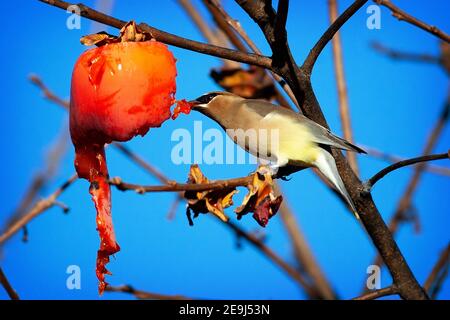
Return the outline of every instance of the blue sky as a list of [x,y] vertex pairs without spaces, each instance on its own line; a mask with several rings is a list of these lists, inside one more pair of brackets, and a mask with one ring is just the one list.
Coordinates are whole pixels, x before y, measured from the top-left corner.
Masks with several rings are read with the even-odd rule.
[[[166,294],[181,294],[194,297],[250,299],[297,299],[305,297],[294,282],[256,250],[244,243],[240,250],[236,245],[236,238],[228,229],[210,217],[201,215],[190,228],[185,218],[183,204],[179,207],[174,220],[167,220],[167,213],[175,196],[171,194],[148,194],[144,196],[113,190],[113,214],[117,237],[122,249],[108,266],[114,275],[107,278],[112,285],[130,284],[139,289]],[[38,74],[53,91],[63,98],[69,98],[71,70],[77,58],[86,48],[79,44],[79,38],[92,30],[92,22],[82,19],[80,31],[66,29],[67,12],[34,1],[28,1],[19,8],[14,2],[3,3],[2,20],[8,27],[3,36],[4,47],[0,53],[3,63],[2,91],[4,104],[0,111],[2,121],[0,142],[2,150],[0,178],[3,182],[0,220],[3,224],[19,202],[31,178],[45,163],[46,152],[61,130],[66,130],[67,112],[44,100],[39,91],[26,79],[30,73]],[[443,105],[448,87],[447,77],[440,67],[425,64],[393,61],[373,51],[369,45],[373,40],[403,51],[439,54],[438,40],[427,33],[396,20],[383,7],[380,30],[366,29],[366,6],[342,28],[345,67],[355,139],[359,143],[406,157],[418,156]],[[78,181],[59,198],[72,209],[67,216],[58,208],[50,209],[29,224],[29,243],[22,243],[20,233],[8,241],[3,250],[0,263],[16,290],[24,299],[99,299],[94,269],[98,238],[95,228],[95,213],[86,181]],[[308,170],[294,175],[291,181],[282,183],[286,196],[319,263],[341,297],[348,298],[358,295],[366,279],[366,269],[374,257],[374,248],[363,230],[327,188]],[[397,236],[398,243],[418,280],[423,283],[441,251],[448,244],[449,204],[447,197],[450,184],[448,177],[425,173],[414,198],[414,204],[420,216],[421,232],[416,234],[411,225],[403,226]],[[194,120],[203,120],[203,129],[219,127],[197,113],[166,122],[160,129],[153,129],[144,137],[129,142],[127,146],[160,169],[173,180],[186,181],[189,165],[174,165],[170,157],[172,146],[171,133],[179,127],[192,131]],[[197,40],[204,39],[175,1],[130,1],[116,0],[112,14],[120,19],[142,21],[169,32]],[[292,1],[287,26],[289,39],[295,59],[300,63],[328,25],[326,0],[314,1]],[[221,66],[218,59],[171,47],[178,61],[177,98],[191,98],[218,88],[208,76],[210,69]],[[333,131],[341,135],[331,51],[328,45],[316,64],[312,80],[319,101]],[[412,173],[410,168],[395,171],[378,183],[372,193],[384,220],[389,220]],[[423,20],[449,31],[448,2],[441,0],[426,2],[397,0],[396,4]],[[154,185],[158,182],[110,147],[107,152],[110,174],[131,182]],[[289,241],[279,219],[275,216],[264,231],[268,245],[289,262],[295,263]],[[202,165],[201,169],[211,179],[238,177],[255,169],[250,165]],[[256,25],[230,0],[223,2],[266,54],[270,54]],[[73,149],[70,144],[57,176],[41,194],[47,196],[73,172]],[[362,178],[368,178],[387,164],[367,156],[358,156]],[[67,290],[66,285],[66,267],[77,264],[81,269],[81,290]],[[435,152],[445,152],[449,147],[450,130],[446,127],[436,147]],[[250,232],[261,229],[249,215],[237,223]],[[102,299],[127,299],[129,295],[106,293]],[[440,298],[450,298],[450,280],[442,288]],[[382,270],[382,286],[389,285],[391,280],[386,269]],[[341,10],[352,2],[341,0]],[[246,191],[242,188],[236,204]],[[437,164],[449,167],[448,162],[442,161]],[[7,297],[0,289],[0,300]],[[94,1],[86,1],[86,5],[94,5]]]

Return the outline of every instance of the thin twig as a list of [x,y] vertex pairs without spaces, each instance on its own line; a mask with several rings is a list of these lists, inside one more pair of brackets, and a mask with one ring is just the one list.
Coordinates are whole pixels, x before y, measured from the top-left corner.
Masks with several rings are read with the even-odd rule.
[[12,225],[2,234],[0,236],[0,245],[6,241],[26,225],[33,219],[51,207],[55,206],[55,202],[58,197],[77,179],[77,175],[74,174],[66,181],[54,192],[46,198],[39,201],[25,214]]
[[0,265],[0,283],[4,288],[11,300],[20,300],[20,299],[17,293],[13,288],[8,280],[1,267]]
[[208,191],[217,190],[236,187],[241,186],[246,186],[252,183],[253,176],[246,176],[245,177],[233,178],[225,180],[219,180],[208,183],[196,184],[182,183],[170,182],[165,185],[142,185],[123,182],[119,177],[115,177],[110,180],[110,184],[114,186],[121,191],[134,191],[140,194],[151,192],[170,192],[193,191],[199,192],[204,191]]
[[[361,148],[365,150],[369,156],[383,160],[390,163],[393,163],[405,160],[406,158],[393,154],[388,153],[378,149],[364,145],[359,144]],[[450,176],[450,168],[445,167],[431,164],[427,164],[423,170],[434,174],[445,176]]]
[[438,260],[434,266],[425,283],[423,287],[429,294],[432,299],[435,299],[444,281],[447,276],[449,271],[450,261],[450,244],[448,244],[441,254]]
[[[258,66],[270,69],[272,64],[272,59],[264,56],[242,52],[196,41],[180,37],[160,30],[150,26],[145,23],[141,23],[137,26],[142,30],[149,33],[154,39],[167,44],[186,49],[200,53],[218,57],[221,58]],[[107,15],[97,11],[83,4],[75,4],[58,0],[40,0],[41,2],[66,10],[69,6],[76,5],[80,8],[80,16],[105,24],[118,29],[122,28],[126,23],[126,22]]]
[[[241,38],[253,52],[259,55],[262,55],[262,52],[251,39],[238,21],[234,19],[228,14],[217,0],[205,0],[206,3],[212,14],[214,15],[214,9],[221,17]],[[280,76],[273,72],[269,70],[269,72],[274,80],[279,84],[291,100],[296,106],[300,110],[299,106],[294,94],[289,86]],[[243,48],[236,47],[242,52]],[[229,33],[226,34],[229,35]]]
[[395,295],[399,293],[398,290],[395,285],[391,285],[391,286],[384,288],[372,291],[358,297],[351,299],[354,300],[373,300],[382,297],[386,296]]
[[432,55],[426,54],[422,54],[406,52],[395,50],[387,47],[377,42],[373,42],[371,45],[372,48],[378,52],[383,54],[393,59],[398,60],[402,60],[418,62],[422,62],[436,64],[442,63],[440,57]]
[[[178,2],[186,12],[203,35],[209,43],[218,46],[224,46],[227,44],[222,43],[222,41],[217,34],[213,32],[209,26],[201,16],[199,12],[195,8],[190,0],[178,0]],[[225,59],[223,61],[225,66],[228,68],[238,67],[239,63]]]
[[[349,142],[354,143],[353,133],[350,116],[349,103],[347,88],[344,71],[343,54],[339,30],[338,30],[332,40],[332,47],[333,57],[338,93],[339,110],[344,138]],[[337,0],[328,0],[330,21],[332,23],[338,18],[338,9]],[[355,174],[359,176],[359,172],[357,160],[357,153],[353,152],[346,152],[347,159]]]
[[[280,218],[286,230],[294,251],[294,254],[300,266],[311,279],[324,299],[333,300],[338,297],[332,288],[322,269],[316,260],[294,215],[285,196],[279,210]],[[275,193],[281,193],[281,189],[279,184],[275,183]]]
[[310,285],[302,275],[290,265],[286,262],[273,251],[263,243],[260,239],[253,235],[249,233],[245,232],[234,223],[230,221],[224,224],[228,226],[235,232],[237,236],[246,240],[251,244],[262,252],[268,258],[282,269],[304,289],[308,296],[314,299],[318,299],[323,296],[318,292],[316,287]]
[[[18,206],[10,216],[5,224],[5,229],[9,228],[12,225],[27,211],[36,199],[40,192],[45,188],[55,175],[61,160],[67,148],[68,137],[67,132],[66,124],[64,124],[64,131],[59,136],[56,142],[51,147],[47,154],[45,166],[35,175],[31,182]],[[24,231],[23,242],[27,241],[28,237],[28,233],[26,227],[22,230]]]
[[148,300],[193,300],[193,298],[188,297],[181,295],[168,295],[162,294],[143,291],[135,289],[131,285],[111,286],[108,285],[105,289],[106,292],[117,292],[126,293],[134,295],[137,299]]
[[302,68],[307,74],[311,74],[312,70],[317,59],[325,47],[328,43],[343,25],[369,0],[356,0],[353,4],[344,11],[329,27],[317,42],[311,50],[304,62]]
[[399,20],[404,21],[432,34],[437,37],[448,43],[450,42],[450,36],[443,31],[439,29],[435,26],[430,25],[412,16],[393,4],[390,0],[374,0],[374,2],[378,4],[386,7],[391,10],[393,16]]
[[422,156],[418,157],[397,162],[383,169],[370,178],[366,183],[367,190],[370,190],[375,184],[377,182],[391,172],[401,168],[407,166],[419,163],[438,160],[447,159],[450,157],[449,152],[445,153],[437,154]]

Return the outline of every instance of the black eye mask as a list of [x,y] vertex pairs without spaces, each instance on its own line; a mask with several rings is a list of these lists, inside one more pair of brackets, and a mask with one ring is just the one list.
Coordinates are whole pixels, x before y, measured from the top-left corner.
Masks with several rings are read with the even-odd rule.
[[212,99],[218,95],[218,93],[211,93],[200,96],[196,99],[195,100],[202,104],[208,104]]

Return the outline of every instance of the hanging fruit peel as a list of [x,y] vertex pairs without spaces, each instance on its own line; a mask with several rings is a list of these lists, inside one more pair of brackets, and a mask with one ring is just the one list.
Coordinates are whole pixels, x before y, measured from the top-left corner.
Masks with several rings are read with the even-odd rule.
[[149,39],[149,35],[139,31],[133,21],[121,29],[121,35],[117,38],[102,33],[82,38],[82,43],[89,45],[97,44],[99,47],[88,50],[81,55],[76,63],[72,74],[70,116],[70,131],[76,154],[75,165],[79,177],[90,181],[90,192],[97,211],[97,227],[100,237],[100,248],[97,254],[96,273],[99,280],[99,293],[102,294],[106,286],[105,274],[110,274],[106,267],[110,256],[121,250],[116,241],[111,215],[111,200],[108,171],[106,161],[104,145],[113,141],[127,141],[137,135],[145,135],[151,127],[158,127],[170,117],[170,107],[175,101],[174,96],[176,89],[176,75],[175,58],[165,45],[156,41],[139,42]]

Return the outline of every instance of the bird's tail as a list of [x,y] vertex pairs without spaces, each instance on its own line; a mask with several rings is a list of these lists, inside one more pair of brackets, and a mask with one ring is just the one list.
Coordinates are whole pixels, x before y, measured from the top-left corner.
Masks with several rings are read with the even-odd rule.
[[339,173],[337,169],[335,161],[331,154],[325,149],[321,149],[319,155],[314,163],[317,168],[329,181],[343,197],[351,208],[353,212],[357,219],[359,219],[359,216],[355,206],[351,198],[348,193]]

